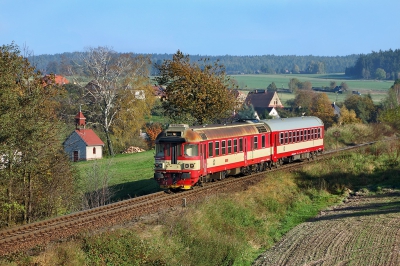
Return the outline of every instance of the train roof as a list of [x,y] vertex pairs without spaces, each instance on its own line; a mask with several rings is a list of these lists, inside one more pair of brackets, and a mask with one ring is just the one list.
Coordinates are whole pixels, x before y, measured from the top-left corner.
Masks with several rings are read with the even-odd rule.
[[320,127],[324,125],[322,121],[322,120],[317,117],[313,116],[305,116],[301,117],[294,117],[277,119],[263,120],[259,121],[264,123],[269,127],[271,131],[275,131],[290,130],[304,128],[316,127]]
[[182,124],[173,124],[167,129],[158,135],[156,142],[193,142],[205,140],[211,140],[215,139],[228,138],[240,136],[252,135],[261,133],[265,132],[269,132],[269,129],[265,123],[258,122],[260,123],[236,123],[220,125],[209,125],[189,127],[188,125]]

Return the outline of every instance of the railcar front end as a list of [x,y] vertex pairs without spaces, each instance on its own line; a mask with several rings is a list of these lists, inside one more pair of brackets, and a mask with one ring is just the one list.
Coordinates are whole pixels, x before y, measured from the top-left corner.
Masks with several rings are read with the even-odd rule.
[[195,134],[191,134],[188,131],[188,125],[182,124],[173,124],[156,138],[156,149],[154,169],[154,177],[160,186],[162,188],[166,189],[187,190],[192,188],[199,180],[200,168],[200,159],[199,140]]

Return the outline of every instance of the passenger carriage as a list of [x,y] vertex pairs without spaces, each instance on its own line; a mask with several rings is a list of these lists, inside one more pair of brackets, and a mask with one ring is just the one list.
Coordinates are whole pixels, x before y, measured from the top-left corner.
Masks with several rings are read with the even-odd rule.
[[305,117],[296,117],[279,119],[261,120],[263,122],[267,125],[272,133],[271,136],[274,148],[272,160],[278,165],[282,164],[284,162],[291,162],[300,159],[313,159],[318,153],[322,153],[324,149],[324,144],[323,140],[324,136],[324,124],[318,117],[310,116]]

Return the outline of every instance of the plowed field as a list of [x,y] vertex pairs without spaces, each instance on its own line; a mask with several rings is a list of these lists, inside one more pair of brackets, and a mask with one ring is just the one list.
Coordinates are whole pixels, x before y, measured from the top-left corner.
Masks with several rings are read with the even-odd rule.
[[299,225],[292,230],[279,242],[273,247],[259,256],[253,265],[361,265],[400,265],[400,191],[389,191],[382,194],[371,196],[353,195],[344,203],[322,212],[316,217],[308,222]]

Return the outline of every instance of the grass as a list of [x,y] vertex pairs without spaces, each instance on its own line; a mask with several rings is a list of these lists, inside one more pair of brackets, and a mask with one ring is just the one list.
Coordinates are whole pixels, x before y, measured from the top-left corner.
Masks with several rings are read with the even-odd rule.
[[86,173],[92,170],[93,167],[99,167],[103,169],[109,168],[111,177],[109,184],[112,191],[115,191],[115,195],[112,200],[115,201],[143,195],[155,192],[160,190],[153,177],[154,150],[131,154],[119,154],[113,157],[106,157],[100,160],[92,161],[84,161],[76,163],[82,178],[85,178]]

